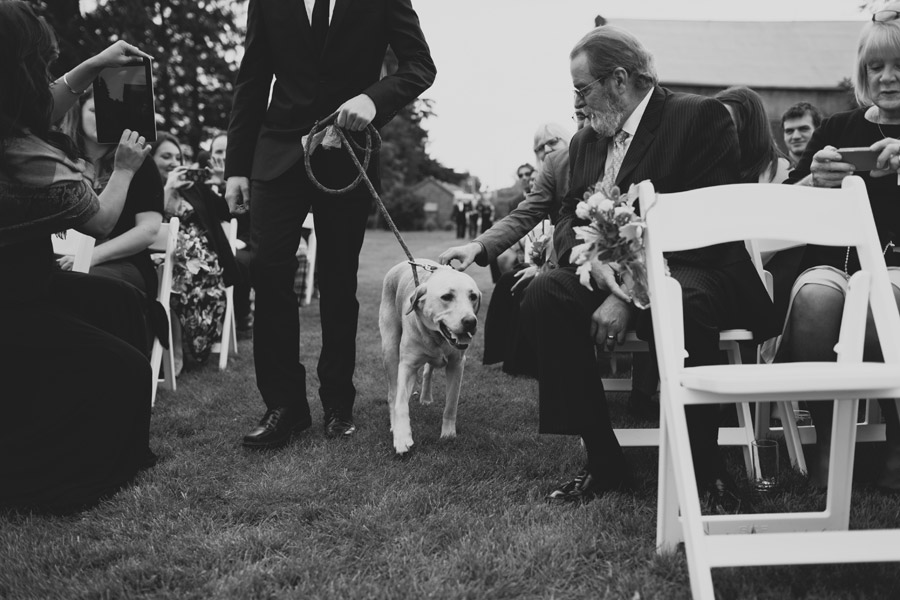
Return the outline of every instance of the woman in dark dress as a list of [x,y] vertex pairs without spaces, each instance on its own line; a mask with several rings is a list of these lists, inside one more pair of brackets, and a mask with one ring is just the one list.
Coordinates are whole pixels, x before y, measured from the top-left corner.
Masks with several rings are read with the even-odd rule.
[[[150,297],[156,296],[158,284],[157,274],[148,249],[155,240],[163,217],[163,190],[154,161],[149,156],[135,174],[127,193],[123,209],[118,221],[107,239],[98,241],[93,253],[90,273],[123,280],[137,287]],[[98,143],[93,93],[90,89],[79,98],[78,105],[68,112],[68,126],[62,130],[75,140],[80,151],[92,165],[94,173],[93,187],[96,193],[101,193],[110,177],[113,169],[116,145]],[[66,256],[57,261],[62,269],[70,271],[74,257]]]
[[[894,3],[876,13],[876,19],[864,26],[859,42],[854,87],[861,108],[831,116],[815,131],[796,169],[791,173],[787,183],[820,187],[839,187],[846,176],[857,175],[865,182],[877,230],[896,298],[900,304],[900,254],[896,253],[900,239],[900,87],[900,3]],[[858,257],[851,248],[807,245],[800,263],[801,273],[792,286],[783,334],[764,348],[764,357],[783,362],[806,361],[834,361],[844,301],[850,276],[860,269]],[[900,421],[895,401],[881,400],[880,404],[886,423],[887,452],[877,484],[887,490],[900,493]],[[808,402],[817,435],[817,452],[810,464],[811,480],[823,488],[827,482],[832,421],[832,401]],[[838,148],[867,147],[878,152],[879,156],[875,171],[860,171],[842,156]],[[866,334],[864,360],[881,360],[881,351],[871,322]]]
[[84,176],[84,162],[77,159],[73,142],[50,131],[51,121],[58,120],[102,68],[122,65],[144,53],[121,41],[47,85],[48,66],[58,53],[53,33],[26,3],[16,0],[0,0],[0,283],[0,314],[4,315],[0,338],[0,377],[5,383],[0,399],[0,505],[65,511],[90,505],[118,490],[156,459],[149,450],[150,376],[145,328],[149,305],[141,291],[119,281],[57,270],[53,257],[51,234],[71,228],[99,237],[107,235],[118,219],[127,186],[149,151],[141,137],[127,130],[120,143],[107,190],[98,198]]

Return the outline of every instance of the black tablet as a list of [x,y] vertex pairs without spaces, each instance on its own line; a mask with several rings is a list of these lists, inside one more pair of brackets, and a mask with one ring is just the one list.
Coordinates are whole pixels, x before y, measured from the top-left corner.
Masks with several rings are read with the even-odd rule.
[[128,66],[103,69],[93,83],[97,132],[97,138],[99,143],[118,143],[124,130],[129,129],[136,131],[148,141],[156,141],[156,125],[153,83],[150,58]]

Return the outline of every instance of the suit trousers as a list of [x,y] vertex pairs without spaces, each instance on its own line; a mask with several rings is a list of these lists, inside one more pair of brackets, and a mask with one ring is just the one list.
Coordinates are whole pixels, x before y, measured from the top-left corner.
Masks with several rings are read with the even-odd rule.
[[[351,417],[356,393],[353,383],[356,355],[356,336],[359,306],[356,296],[358,263],[372,200],[364,183],[344,194],[334,195],[320,191],[309,179],[302,160],[272,181],[253,180],[251,184],[251,232],[255,252],[250,264],[251,280],[255,291],[254,356],[258,388],[268,409],[285,406],[297,409],[302,416],[309,415],[306,387],[306,369],[300,361],[298,299],[294,289],[294,277],[298,264],[296,253],[301,237],[301,226],[309,210],[313,212],[318,243],[317,262],[322,343],[317,370],[320,382],[319,394],[326,420],[333,415]],[[313,173],[319,182],[332,189],[345,187],[356,177],[357,171],[343,149],[319,150],[311,158]],[[372,161],[377,165],[377,154]]]
[[[551,270],[532,281],[523,300],[521,311],[524,328],[530,333],[538,358],[540,432],[589,437],[606,459],[588,461],[603,464],[603,469],[613,474],[620,472],[622,453],[611,424],[601,377],[595,357],[595,343],[590,333],[592,315],[609,294],[604,291],[589,290],[580,284],[574,266]],[[681,267],[672,271],[683,287],[685,323],[685,345],[691,357],[689,365],[717,364],[723,361],[718,346],[718,329],[724,315],[716,288],[718,284],[713,270],[691,267]],[[718,425],[718,406],[690,406],[687,415],[695,466],[698,481],[708,481],[721,474],[723,468],[717,447]],[[639,323],[650,316],[640,314]],[[607,473],[593,473],[598,477]]]

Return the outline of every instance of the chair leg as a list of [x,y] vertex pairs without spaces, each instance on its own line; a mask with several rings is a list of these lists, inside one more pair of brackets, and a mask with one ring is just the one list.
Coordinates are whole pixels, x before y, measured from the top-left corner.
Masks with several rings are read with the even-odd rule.
[[794,417],[794,413],[790,402],[778,402],[779,411],[782,416],[781,421],[787,449],[790,459],[792,467],[802,473],[807,475],[808,471],[802,446],[802,442],[799,430]]
[[673,553],[677,550],[677,546],[683,539],[681,528],[679,521],[678,498],[675,482],[674,465],[672,461],[672,454],[668,448],[668,438],[667,425],[665,417],[665,410],[660,410],[660,433],[658,477],[657,536],[657,554],[668,554]]
[[834,407],[828,477],[826,511],[832,516],[828,529],[847,530],[849,526],[850,503],[851,499],[853,466],[855,454],[857,427],[855,426],[858,412],[858,400],[834,401]]

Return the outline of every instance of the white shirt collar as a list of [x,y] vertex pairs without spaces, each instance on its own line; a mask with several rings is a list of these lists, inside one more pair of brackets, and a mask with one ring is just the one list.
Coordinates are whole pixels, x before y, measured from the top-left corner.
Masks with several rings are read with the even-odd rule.
[[652,95],[654,89],[652,86],[647,93],[622,126],[621,129],[629,134],[629,140],[633,139]]
[[[312,14],[316,0],[304,0],[305,4],[306,11],[308,18],[310,25],[312,21]],[[329,0],[329,24],[330,24],[334,9],[334,0]]]

